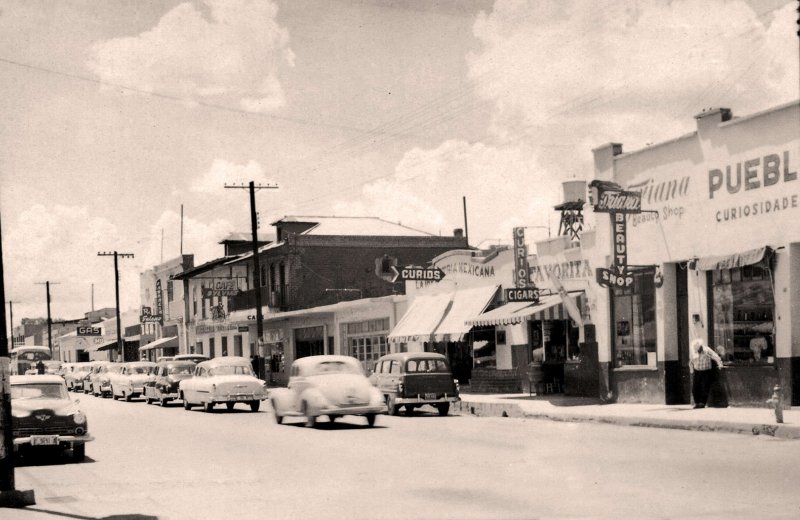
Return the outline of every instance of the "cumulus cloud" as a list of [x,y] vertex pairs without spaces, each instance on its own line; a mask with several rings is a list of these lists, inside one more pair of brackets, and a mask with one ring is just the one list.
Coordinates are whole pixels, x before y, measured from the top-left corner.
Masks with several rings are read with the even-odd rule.
[[232,185],[237,185],[246,184],[252,181],[256,184],[269,184],[272,182],[267,179],[262,166],[257,162],[252,160],[245,164],[241,165],[222,159],[216,159],[207,171],[202,174],[191,183],[190,191],[198,193],[208,193],[206,194],[219,193],[225,184]]
[[[492,12],[479,14],[473,30],[482,48],[468,55],[469,75],[477,96],[493,104],[492,121],[482,141],[472,144],[451,140],[430,149],[412,149],[402,157],[392,177],[363,186],[361,203],[340,203],[337,207],[401,221],[423,229],[447,232],[462,226],[461,195],[467,195],[471,244],[505,238],[516,225],[557,227],[559,217],[552,207],[562,201],[561,182],[574,179],[592,179],[593,169],[591,149],[610,141],[621,142],[627,151],[679,136],[694,129],[693,115],[710,106],[727,106],[737,114],[746,114],[797,99],[798,59],[792,4],[772,12],[756,13],[743,2],[721,0],[592,4],[589,10],[585,1],[496,1]],[[528,234],[543,236],[541,229]]]
[[95,43],[90,49],[89,68],[104,82],[181,98],[190,103],[200,100],[224,101],[233,100],[244,110],[255,112],[270,112],[285,105],[285,95],[277,76],[282,66],[293,66],[294,55],[289,45],[289,33],[276,22],[277,6],[273,1],[247,0],[204,0],[208,18],[190,2],[179,4],[163,16],[155,27],[136,36],[117,38]]

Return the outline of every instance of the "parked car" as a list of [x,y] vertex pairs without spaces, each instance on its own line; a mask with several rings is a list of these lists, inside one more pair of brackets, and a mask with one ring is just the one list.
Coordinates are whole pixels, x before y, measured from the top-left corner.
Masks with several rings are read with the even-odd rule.
[[356,415],[366,417],[369,426],[374,426],[377,415],[387,411],[382,394],[371,383],[364,373],[360,362],[353,357],[336,355],[320,355],[300,358],[294,361],[290,370],[290,377],[287,388],[274,389],[270,393],[270,399],[275,415],[276,421],[281,424],[284,418],[293,416],[304,417],[306,427],[314,427],[319,416],[327,416],[331,422],[344,415]]
[[72,366],[70,371],[65,374],[65,380],[68,390],[75,391],[83,390],[84,380],[90,371],[90,367],[89,362],[75,362]]
[[396,415],[402,405],[409,416],[416,408],[423,405],[433,405],[438,411],[439,415],[446,416],[449,412],[451,404],[460,400],[458,387],[445,356],[437,353],[415,352],[387,354],[376,361],[374,373],[369,377],[377,387],[385,400],[390,415]]
[[78,408],[78,400],[71,400],[64,381],[60,376],[54,375],[10,376],[10,391],[12,415],[12,427],[14,451],[48,448],[65,450],[70,449],[75,460],[83,460],[85,456],[85,443],[95,439],[89,434],[86,415]]
[[67,374],[71,372],[74,366],[74,362],[64,362],[58,371],[58,375],[59,375],[64,379],[65,379]]
[[106,392],[110,392],[110,387],[108,384],[108,369],[113,366],[117,366],[120,364],[109,361],[98,361],[93,364],[91,372],[88,380],[87,389],[85,389],[85,393],[91,393],[95,396],[105,396]]
[[267,399],[268,395],[265,381],[255,378],[250,361],[243,357],[235,356],[222,356],[198,363],[195,368],[193,376],[179,382],[179,398],[183,400],[184,408],[188,410],[195,405],[201,405],[206,412],[211,412],[216,404],[225,403],[228,410],[232,410],[237,402],[244,402],[249,404],[251,411],[255,412],[259,410],[261,401]]
[[60,375],[63,363],[57,360],[47,360],[42,362],[45,368],[45,374],[52,375]]
[[165,406],[170,401],[177,399],[179,396],[179,382],[193,376],[196,363],[192,361],[182,361],[169,360],[158,362],[154,379],[145,383],[143,394],[148,405],[157,400],[161,406]]
[[143,395],[144,385],[155,378],[154,374],[156,366],[156,363],[144,361],[122,363],[120,369],[114,372],[109,372],[109,378],[110,390],[112,399],[122,398],[126,401],[131,401],[132,398]]
[[94,393],[93,383],[97,377],[98,371],[103,367],[111,363],[111,361],[98,360],[89,362],[89,372],[84,376],[83,393],[87,394],[90,393]]

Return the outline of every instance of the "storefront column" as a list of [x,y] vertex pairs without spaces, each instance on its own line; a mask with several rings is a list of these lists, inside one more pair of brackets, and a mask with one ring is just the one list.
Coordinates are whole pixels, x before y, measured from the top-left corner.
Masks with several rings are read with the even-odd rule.
[[774,291],[775,303],[775,350],[779,381],[785,402],[794,405],[800,405],[800,244],[790,244],[785,248],[775,251]]

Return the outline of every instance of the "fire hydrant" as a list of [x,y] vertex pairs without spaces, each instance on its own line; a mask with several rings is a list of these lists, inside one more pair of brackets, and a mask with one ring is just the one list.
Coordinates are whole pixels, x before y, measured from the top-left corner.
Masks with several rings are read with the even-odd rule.
[[778,385],[776,385],[773,390],[773,394],[770,399],[766,401],[767,404],[774,408],[774,411],[777,423],[783,423],[783,412],[784,406],[783,399],[781,393],[781,387]]

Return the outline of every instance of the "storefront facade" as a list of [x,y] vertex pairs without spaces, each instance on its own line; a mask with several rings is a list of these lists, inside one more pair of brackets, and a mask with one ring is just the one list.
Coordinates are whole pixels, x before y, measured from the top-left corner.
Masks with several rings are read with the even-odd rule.
[[[621,402],[690,403],[689,343],[699,337],[718,352],[725,362],[719,382],[720,399],[732,405],[764,406],[775,385],[780,385],[787,400],[800,404],[800,227],[794,225],[800,216],[800,182],[797,177],[800,167],[799,104],[795,102],[735,120],[728,109],[708,110],[696,116],[697,132],[632,153],[623,154],[621,145],[613,143],[594,150],[595,179],[612,182],[641,196],[641,213],[627,215],[627,260],[632,283],[623,288],[605,289],[606,295],[597,299],[595,318],[601,370],[601,391]],[[591,262],[598,267],[611,266],[616,245],[609,213],[592,213],[592,226],[596,228],[597,245],[591,252]]]

